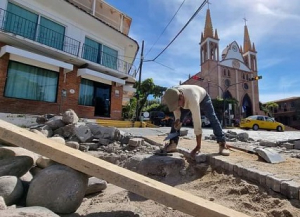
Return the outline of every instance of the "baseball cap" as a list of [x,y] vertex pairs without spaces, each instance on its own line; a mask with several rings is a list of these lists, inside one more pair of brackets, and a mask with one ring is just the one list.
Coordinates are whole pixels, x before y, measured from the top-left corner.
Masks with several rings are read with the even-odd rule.
[[178,89],[174,88],[168,88],[165,92],[164,97],[163,95],[163,99],[165,103],[168,107],[169,111],[171,112],[175,111],[178,107],[179,94],[180,94]]

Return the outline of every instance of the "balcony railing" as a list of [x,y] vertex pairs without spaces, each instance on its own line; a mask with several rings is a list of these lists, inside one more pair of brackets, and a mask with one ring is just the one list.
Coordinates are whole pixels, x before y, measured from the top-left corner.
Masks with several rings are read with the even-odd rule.
[[83,44],[82,49],[81,57],[84,59],[97,63],[109,68],[114,69],[125,74],[129,74],[129,75],[134,77],[136,76],[136,72],[135,67],[131,64],[127,62],[117,58],[117,57],[110,54],[102,51],[102,50],[92,47],[86,44]]
[[38,24],[16,14],[0,9],[0,27],[1,31],[11,33],[16,35],[23,36],[23,37],[40,43],[76,56],[78,56],[79,51],[80,47],[80,42],[74,39],[46,27]]
[[[80,54],[81,42],[53,30],[44,26],[38,24],[16,14],[7,11],[0,8],[0,30],[4,32],[15,34],[31,40],[65,52],[75,56],[79,56]],[[118,58],[109,54],[84,44],[82,46],[82,52],[81,56],[82,58],[99,64],[118,71],[119,72],[135,77],[136,73],[135,69],[133,65]]]

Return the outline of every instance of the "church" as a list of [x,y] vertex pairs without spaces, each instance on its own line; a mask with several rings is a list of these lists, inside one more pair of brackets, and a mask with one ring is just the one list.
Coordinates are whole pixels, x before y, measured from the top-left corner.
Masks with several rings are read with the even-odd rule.
[[238,101],[236,105],[228,105],[225,109],[225,115],[227,124],[234,119],[240,119],[252,115],[261,114],[259,106],[259,95],[258,80],[262,76],[258,76],[257,59],[257,52],[254,43],[251,44],[248,28],[246,22],[244,28],[244,41],[243,46],[239,46],[236,41],[231,42],[222,52],[220,57],[219,42],[220,39],[218,35],[217,29],[213,29],[212,21],[209,8],[207,8],[204,30],[201,34],[200,49],[200,58],[201,68],[199,72],[192,76],[189,76],[189,79],[180,84],[193,84],[198,85],[206,89],[207,93],[211,96],[212,99],[220,98],[225,99],[235,99]]

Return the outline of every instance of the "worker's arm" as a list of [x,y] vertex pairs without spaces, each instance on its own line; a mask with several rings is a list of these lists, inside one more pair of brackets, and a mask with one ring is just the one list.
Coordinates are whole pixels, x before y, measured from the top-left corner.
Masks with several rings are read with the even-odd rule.
[[197,152],[199,152],[201,148],[201,142],[202,134],[198,134],[200,135],[196,135],[196,144],[197,144],[195,148],[194,148],[190,154],[192,158],[193,157],[194,158]]

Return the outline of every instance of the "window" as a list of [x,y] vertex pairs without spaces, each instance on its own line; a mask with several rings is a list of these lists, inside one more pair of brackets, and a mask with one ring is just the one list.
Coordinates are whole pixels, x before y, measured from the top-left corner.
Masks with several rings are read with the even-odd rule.
[[31,12],[23,8],[9,2],[7,8],[7,10],[4,27],[5,31],[13,33],[38,42],[57,49],[62,50],[64,49],[65,27],[50,20],[41,16],[39,20],[39,15]]
[[82,78],[81,80],[79,96],[79,105],[92,106],[93,104],[94,86],[94,82],[89,80],[85,79]]
[[223,73],[225,77],[226,75],[226,70],[224,68]]
[[5,31],[20,35],[26,38],[28,38],[32,40],[35,40],[37,25],[38,19],[38,15],[31,12],[18,6],[8,2],[6,17],[4,27]]
[[111,48],[86,37],[85,39],[85,43],[83,47],[83,58],[102,65],[112,69],[117,69],[118,65],[117,66],[118,60],[118,51]]
[[9,64],[4,96],[8,97],[41,101],[52,102],[56,102],[57,91],[58,83],[58,73],[53,71],[48,70],[24,64],[18,62],[10,61]]
[[228,69],[228,77],[230,77],[230,71]]
[[60,50],[63,50],[64,37],[65,31],[65,27],[54,22],[50,20],[43,17],[41,17],[40,22],[39,31],[38,42]]
[[87,38],[85,38],[85,43],[83,49],[83,58],[87,60],[89,60],[96,63],[101,63],[101,58],[102,44],[99,43],[91,39]]
[[104,65],[105,66],[113,69],[117,69],[117,63],[118,55],[118,51],[115,50],[104,45],[103,48],[103,56],[102,65]]
[[243,87],[246,91],[247,89],[248,91],[249,87],[247,83],[243,83]]
[[224,82],[226,87],[229,87],[231,83],[229,79],[226,79]]

